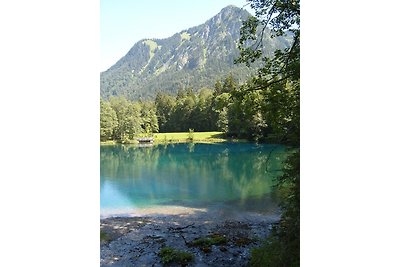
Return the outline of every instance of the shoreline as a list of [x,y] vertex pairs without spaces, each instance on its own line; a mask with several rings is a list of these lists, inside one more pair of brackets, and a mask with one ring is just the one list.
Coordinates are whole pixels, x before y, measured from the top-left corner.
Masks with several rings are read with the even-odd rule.
[[[155,133],[151,136],[154,138],[154,142],[151,144],[169,144],[190,143],[222,143],[226,142],[243,143],[250,142],[246,139],[230,138],[226,138],[222,132],[213,132],[193,132],[193,136],[191,140],[189,137],[189,132]],[[129,144],[140,144],[136,139],[132,140],[128,140],[124,143],[119,142],[115,140],[100,141],[101,146],[102,145]]]
[[113,209],[107,209],[101,210],[100,219],[117,218],[125,218],[146,217],[156,217],[174,215],[189,215],[198,212],[204,212],[208,209],[204,208],[195,208],[180,206],[175,206],[172,205],[168,206],[156,206],[140,208]]
[[196,219],[203,219],[209,217],[219,218],[221,220],[246,220],[246,218],[252,218],[256,217],[274,219],[279,218],[279,212],[277,206],[268,210],[247,210],[239,209],[234,206],[219,203],[216,205],[205,207],[204,206],[198,207],[194,207],[175,205],[163,205],[146,207],[136,208],[114,209],[101,209],[100,220],[114,218],[125,218],[148,217],[155,218],[173,216],[192,216]]
[[[100,252],[100,266],[163,266],[159,253],[161,248],[169,247],[190,253],[194,256],[194,260],[186,266],[244,266],[248,263],[252,248],[259,246],[269,234],[273,224],[278,222],[280,216],[269,214],[264,214],[253,212],[225,212],[220,209],[205,209],[189,208],[181,209],[175,208],[164,209],[165,213],[160,213],[161,209],[151,209],[148,213],[138,214],[130,217],[118,216],[104,218],[100,220],[101,237]],[[203,240],[212,236],[220,236],[225,241],[221,244],[214,244],[206,247],[194,246],[195,240]]]
[[[190,141],[192,140],[175,139],[177,140],[162,141],[156,140],[152,143],[148,144],[142,144],[144,145],[148,145],[150,146],[154,144],[154,145],[165,144],[175,144],[190,143],[197,144],[195,143],[211,144],[216,143],[214,144],[221,143],[251,143],[250,141],[243,139],[210,139],[196,140]],[[100,145],[140,145],[139,141],[134,140],[129,141],[131,142],[123,143],[112,140],[108,141],[100,141]]]

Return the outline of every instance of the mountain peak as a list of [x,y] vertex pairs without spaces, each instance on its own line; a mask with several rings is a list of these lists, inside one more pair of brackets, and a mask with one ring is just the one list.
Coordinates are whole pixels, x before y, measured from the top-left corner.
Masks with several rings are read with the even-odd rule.
[[[240,54],[238,47],[242,23],[250,14],[247,10],[231,5],[225,7],[217,14],[203,24],[178,32],[170,37],[163,39],[145,39],[138,42],[131,48],[127,54],[105,72],[101,73],[101,97],[106,98],[112,95],[123,95],[132,99],[144,99],[154,97],[157,91],[168,92],[174,94],[179,89],[191,87],[194,91],[204,87],[212,88],[217,80],[221,80],[229,73],[235,76],[241,82],[245,81],[251,70],[243,65],[235,65],[234,61]],[[271,54],[277,47],[287,47],[287,42],[282,36],[268,41],[267,47]]]
[[223,10],[220,11],[228,10],[237,9],[241,9],[234,5],[229,5],[227,6],[221,9]]
[[234,5],[229,5],[225,7],[221,9],[222,10],[218,13],[238,13],[236,12],[242,13],[246,13],[247,15],[248,11],[242,8],[240,8]]
[[[220,12],[211,18],[211,19],[207,20],[205,24],[212,25],[217,25],[217,26],[222,23],[227,24],[231,23],[232,21],[235,25],[237,21],[238,22],[239,22],[241,27],[241,25],[242,21],[246,19],[250,14],[247,10],[237,7],[233,5],[229,5],[225,7],[220,11]],[[237,28],[237,24],[233,27]]]
[[229,10],[242,9],[234,5],[228,5],[222,9],[220,10],[222,11]]
[[233,5],[229,5],[220,10],[222,11],[220,11],[216,16],[221,16],[225,17],[233,15],[233,14],[237,15],[241,14],[243,15],[247,15],[249,14],[246,10]]

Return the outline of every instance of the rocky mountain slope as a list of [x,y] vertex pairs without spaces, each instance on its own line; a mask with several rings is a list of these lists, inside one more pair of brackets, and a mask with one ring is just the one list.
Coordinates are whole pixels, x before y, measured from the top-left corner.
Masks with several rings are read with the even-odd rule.
[[[226,75],[231,74],[241,82],[245,81],[252,71],[242,64],[234,64],[234,60],[239,56],[238,42],[240,37],[240,28],[243,22],[250,14],[245,10],[232,6],[227,6],[216,15],[201,25],[184,30],[166,39],[145,39],[136,43],[124,57],[106,71],[101,73],[101,97],[107,98],[113,95],[123,95],[131,99],[146,99],[153,98],[158,91],[174,94],[179,90],[189,87],[196,91],[203,87],[212,88],[217,80],[223,79]],[[264,38],[264,49],[271,55],[276,48],[283,48],[288,46],[290,42],[290,37],[280,37],[272,39],[266,34]]]

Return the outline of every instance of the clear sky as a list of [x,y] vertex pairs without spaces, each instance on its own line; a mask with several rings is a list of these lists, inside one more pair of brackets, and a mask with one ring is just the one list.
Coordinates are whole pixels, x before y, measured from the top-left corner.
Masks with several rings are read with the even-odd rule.
[[[148,1],[138,0],[101,0],[100,5],[100,48],[101,52],[100,71],[106,70],[127,53],[132,46],[139,40],[147,38],[167,38],[180,31],[203,23],[208,19],[215,15],[223,8],[228,5],[234,5],[238,7],[242,7],[246,4],[246,0],[152,0]],[[250,9],[247,5],[246,9],[250,11]]]

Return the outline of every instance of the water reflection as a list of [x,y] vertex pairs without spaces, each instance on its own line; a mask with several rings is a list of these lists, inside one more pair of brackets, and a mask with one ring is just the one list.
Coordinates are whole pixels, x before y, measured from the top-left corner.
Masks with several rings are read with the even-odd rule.
[[[236,206],[245,209],[250,209],[260,204],[264,209],[269,205],[275,205],[271,196],[273,178],[280,173],[275,170],[281,169],[281,164],[285,154],[285,150],[283,146],[248,144],[191,144],[156,145],[149,147],[144,147],[120,145],[106,145],[100,147],[101,189],[101,210],[124,208],[146,207],[156,205],[177,205],[199,207],[222,203]],[[273,149],[273,153],[269,152]]]

